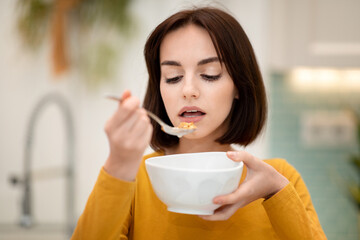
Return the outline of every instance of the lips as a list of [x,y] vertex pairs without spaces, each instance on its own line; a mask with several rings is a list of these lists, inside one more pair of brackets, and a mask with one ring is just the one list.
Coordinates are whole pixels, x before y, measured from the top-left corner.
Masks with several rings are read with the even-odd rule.
[[206,114],[202,109],[195,106],[189,106],[182,108],[179,112],[179,117],[182,122],[197,122],[201,120]]

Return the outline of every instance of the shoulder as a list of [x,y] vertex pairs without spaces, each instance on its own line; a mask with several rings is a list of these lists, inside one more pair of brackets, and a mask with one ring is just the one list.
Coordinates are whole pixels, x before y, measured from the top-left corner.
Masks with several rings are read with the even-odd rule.
[[279,158],[271,158],[273,159],[268,159],[262,160],[266,163],[274,167],[275,168],[283,168],[289,166],[287,165],[291,166],[290,165],[285,159]]
[[144,155],[143,157],[143,161],[145,161],[147,159],[152,157],[163,156],[164,154],[165,153],[159,151],[157,152],[153,152],[149,154]]
[[140,176],[138,175],[145,174],[146,176],[145,164],[145,160],[150,158],[152,157],[163,156],[164,154],[165,153],[159,151],[157,152],[153,152],[149,154],[144,155],[142,159],[142,162],[140,166],[139,171],[140,174],[137,175]]
[[295,167],[292,166],[292,165],[287,162],[287,160],[280,158],[271,158],[273,159],[268,159],[262,160],[266,163],[270,165],[276,169],[279,170],[288,170]]

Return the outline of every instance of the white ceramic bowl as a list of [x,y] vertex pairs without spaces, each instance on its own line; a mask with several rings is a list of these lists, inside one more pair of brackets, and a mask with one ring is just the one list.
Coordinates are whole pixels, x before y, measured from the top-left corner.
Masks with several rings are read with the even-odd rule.
[[168,206],[168,211],[188,214],[207,215],[211,215],[219,205],[213,204],[213,198],[219,195],[228,194],[234,191],[238,186],[242,173],[243,163],[233,161],[227,157],[225,152],[206,152],[202,153],[176,154],[149,158],[145,161],[146,167],[153,189],[160,200]]

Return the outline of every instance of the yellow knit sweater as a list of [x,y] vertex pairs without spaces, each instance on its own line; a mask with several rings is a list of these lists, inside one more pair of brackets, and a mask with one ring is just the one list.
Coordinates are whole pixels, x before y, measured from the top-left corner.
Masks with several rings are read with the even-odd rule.
[[[144,157],[135,182],[122,181],[111,176],[101,169],[98,179],[90,196],[71,239],[133,239],[150,240],[167,239],[171,240],[184,239],[194,239],[198,240],[205,239],[235,239],[258,240],[266,239],[297,240],[326,239],[313,206],[307,189],[299,173],[283,159],[264,160],[287,178],[290,182],[285,188],[267,200],[259,199],[240,209],[227,221],[206,221],[195,215],[190,215],[168,212],[166,206],[155,196],[145,168],[144,160],[150,157],[160,155],[160,153],[154,153]],[[245,167],[241,181],[245,179],[246,169]]]

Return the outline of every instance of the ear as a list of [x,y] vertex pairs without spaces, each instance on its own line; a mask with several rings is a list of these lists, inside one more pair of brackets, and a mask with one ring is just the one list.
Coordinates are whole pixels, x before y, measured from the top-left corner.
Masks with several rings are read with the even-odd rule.
[[234,94],[234,99],[238,99],[237,100],[239,99],[238,91],[236,88]]

